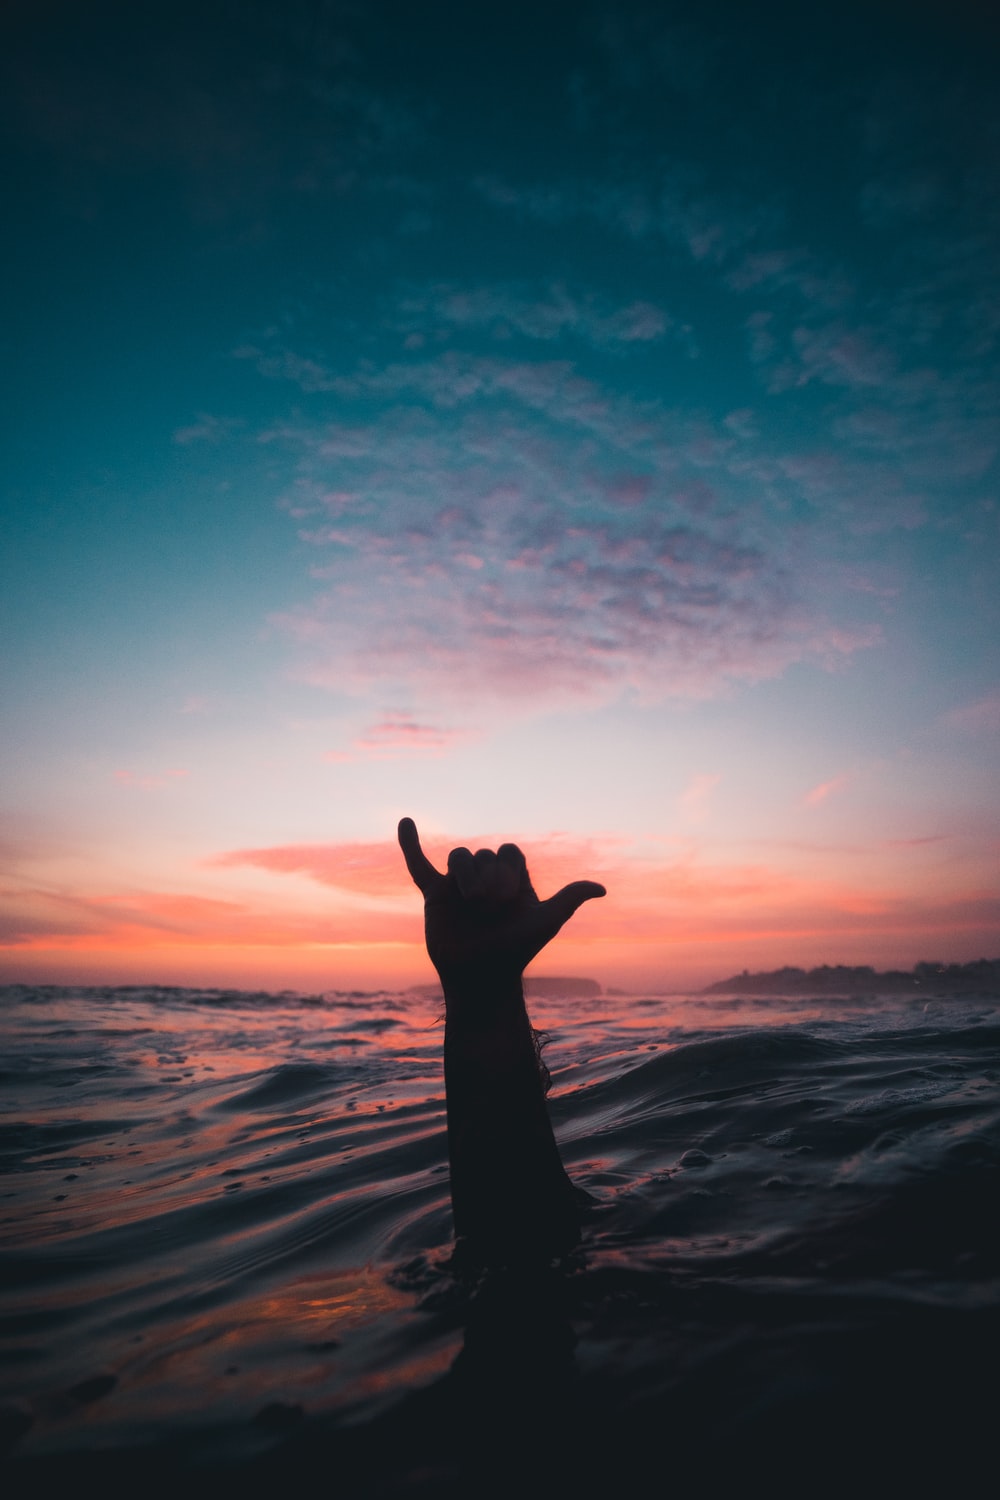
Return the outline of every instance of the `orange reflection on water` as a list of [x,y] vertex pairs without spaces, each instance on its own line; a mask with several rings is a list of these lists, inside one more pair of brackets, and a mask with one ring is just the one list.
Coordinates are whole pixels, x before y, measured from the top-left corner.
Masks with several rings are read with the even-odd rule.
[[253,1322],[281,1330],[283,1340],[301,1338],[314,1341],[346,1336],[349,1331],[360,1328],[382,1316],[393,1315],[412,1305],[412,1296],[393,1287],[386,1279],[384,1269],[377,1272],[368,1266],[296,1281],[254,1302],[249,1311]]
[[373,1397],[394,1395],[432,1380],[449,1368],[461,1344],[460,1330],[414,1338],[414,1325],[427,1326],[410,1293],[394,1289],[382,1271],[362,1267],[323,1275],[312,1275],[237,1302],[232,1301],[146,1331],[142,1347],[124,1341],[115,1364],[119,1385],[106,1413],[95,1411],[87,1416],[91,1436],[103,1421],[133,1434],[172,1422],[192,1426],[191,1390],[202,1392],[204,1409],[212,1411],[212,1422],[230,1422],[249,1432],[256,1412],[276,1400],[312,1415],[357,1409]]

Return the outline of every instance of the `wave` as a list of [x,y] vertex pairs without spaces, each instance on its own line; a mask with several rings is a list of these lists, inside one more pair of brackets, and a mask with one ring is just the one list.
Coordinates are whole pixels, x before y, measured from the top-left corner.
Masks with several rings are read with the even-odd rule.
[[[3,994],[6,1042],[0,1146],[8,1196],[0,1201],[0,1371],[5,1396],[33,1414],[27,1453],[86,1442],[113,1445],[211,1426],[274,1388],[308,1408],[364,1414],[451,1366],[460,1349],[469,1293],[449,1269],[451,1238],[438,1007],[425,997],[395,994],[299,996],[161,989],[35,990]],[[749,1337],[754,1364],[778,1327],[883,1327],[890,1308],[958,1317],[1000,1306],[1000,1236],[994,1211],[1000,1179],[1000,1002],[876,998],[833,1009],[804,998],[763,1009],[733,1001],[580,996],[531,1003],[536,1023],[551,1033],[552,1113],[567,1169],[592,1200],[582,1250],[562,1286],[599,1368],[613,1381],[627,1346],[628,1379],[648,1384],[665,1348],[690,1361]],[[113,1376],[107,1395],[82,1404],[65,1393]]]

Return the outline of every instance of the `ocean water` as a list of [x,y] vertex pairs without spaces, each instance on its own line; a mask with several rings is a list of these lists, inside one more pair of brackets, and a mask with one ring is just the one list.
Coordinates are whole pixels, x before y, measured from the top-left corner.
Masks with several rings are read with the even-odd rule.
[[993,1451],[1000,1300],[1000,996],[804,998],[592,995],[528,1000],[554,1081],[549,1103],[567,1170],[593,1197],[580,1253],[542,1276],[476,1276],[453,1266],[444,1127],[442,1003],[419,993],[272,994],[166,988],[80,989],[9,987],[0,991],[0,1161],[0,1423],[10,1479],[30,1493],[93,1469],[108,1491],[183,1473],[188,1487],[236,1474],[265,1486],[323,1470],[341,1495],[508,1493],[527,1474],[556,1493],[605,1492],[664,1463],[690,1487],[726,1489],[747,1473],[876,1482],[959,1473]]

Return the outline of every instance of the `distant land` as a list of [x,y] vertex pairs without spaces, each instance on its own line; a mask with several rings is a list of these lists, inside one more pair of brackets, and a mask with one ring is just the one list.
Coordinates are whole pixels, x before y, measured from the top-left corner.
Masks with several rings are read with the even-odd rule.
[[921,961],[910,971],[876,971],[870,966],[822,966],[808,970],[790,967],[768,972],[751,974],[747,971],[711,985],[699,992],[703,995],[744,994],[781,995],[820,994],[849,995],[862,993],[963,994],[1000,991],[1000,959],[982,959],[964,964],[945,964],[933,961]]
[[[877,971],[871,966],[824,965],[808,970],[792,966],[761,973],[742,972],[698,991],[688,990],[667,993],[711,995],[745,994],[772,995],[854,995],[870,993],[949,994],[1000,993],[1000,958],[982,959],[963,964],[921,961],[909,971]],[[529,973],[523,979],[527,998],[620,997],[634,992],[603,986],[595,979],[575,976],[533,976]],[[432,982],[409,986],[408,993],[443,999],[440,984]]]

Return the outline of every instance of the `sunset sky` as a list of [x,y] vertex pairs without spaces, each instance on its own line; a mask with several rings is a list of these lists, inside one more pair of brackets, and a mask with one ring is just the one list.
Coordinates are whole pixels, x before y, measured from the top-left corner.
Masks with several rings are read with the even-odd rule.
[[625,987],[678,987],[784,963],[863,962],[882,967],[1000,955],[998,452],[1000,445],[1000,48],[989,4],[510,3],[302,0],[148,5],[7,0],[0,23],[0,97],[5,126],[3,686],[0,980],[209,984],[309,989],[425,982],[419,903],[394,842],[397,818],[412,814],[432,858],[459,844],[522,843],[541,895],[577,876],[603,880],[610,894],[582,910],[537,967]]

